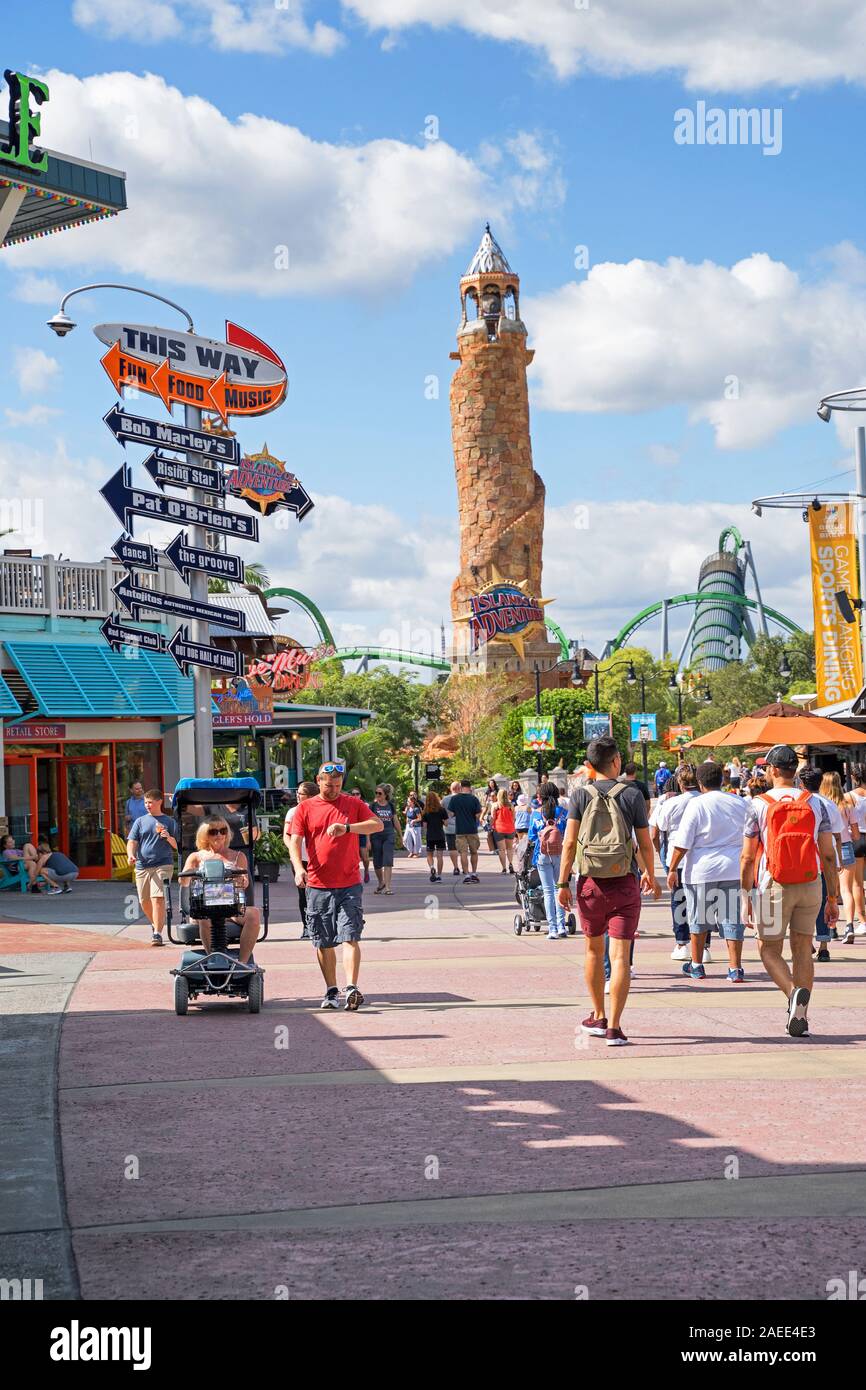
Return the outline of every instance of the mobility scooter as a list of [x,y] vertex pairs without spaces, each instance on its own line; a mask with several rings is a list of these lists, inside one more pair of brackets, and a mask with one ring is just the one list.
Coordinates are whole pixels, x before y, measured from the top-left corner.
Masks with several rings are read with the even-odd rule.
[[[247,893],[237,882],[246,873],[251,883],[255,870],[255,809],[262,795],[253,778],[220,778],[207,780],[181,779],[175,790],[172,807],[180,827],[179,846],[181,896],[188,892],[188,920],[173,926],[170,884],[167,891],[166,924],[169,941],[187,947],[179,966],[170,973],[175,976],[175,1010],[178,1015],[187,1014],[190,1001],[202,996],[245,999],[250,1013],[259,1013],[264,998],[264,973],[251,957],[248,965],[238,962],[241,922],[247,903]],[[230,867],[220,859],[205,860],[196,871],[183,872],[183,865],[195,847],[195,831],[203,819],[212,814],[225,816],[230,826],[240,827],[248,869]],[[262,880],[262,929],[259,941],[267,938],[269,913],[269,884]],[[196,919],[208,919],[211,924],[211,950],[203,949]]]

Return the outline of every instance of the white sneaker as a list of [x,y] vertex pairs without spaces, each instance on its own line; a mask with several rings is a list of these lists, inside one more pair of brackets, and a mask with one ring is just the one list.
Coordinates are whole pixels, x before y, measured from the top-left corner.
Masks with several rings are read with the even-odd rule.
[[686,944],[677,945],[671,954],[671,960],[685,960],[690,959],[690,947]]
[[866,936],[866,922],[856,923],[854,927],[854,932],[855,936],[860,937]]
[[703,954],[703,964],[707,964],[712,962],[711,952],[709,948],[705,948]]

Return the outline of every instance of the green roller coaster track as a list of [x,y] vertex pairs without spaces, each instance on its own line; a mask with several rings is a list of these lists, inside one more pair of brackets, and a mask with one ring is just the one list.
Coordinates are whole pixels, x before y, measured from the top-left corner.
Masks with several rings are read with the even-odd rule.
[[[751,610],[758,610],[757,601],[742,595],[707,591],[700,593],[691,593],[683,594],[659,601],[641,611],[621,629],[610,645],[610,651],[615,652],[625,645],[633,633],[653,616],[661,612],[666,604],[668,608],[704,602],[718,601],[722,603],[736,604]],[[768,617],[792,634],[803,630],[797,623],[764,604],[764,612]],[[736,528],[728,528],[730,532]]]
[[[450,671],[451,663],[444,658],[417,652],[362,646],[352,646],[335,649],[335,655],[337,659],[347,660],[368,658],[431,668],[442,671]],[[310,616],[323,643],[336,647],[334,637],[322,612],[311,599],[299,591],[284,587],[275,587],[264,591],[265,599],[284,597],[291,599]],[[549,617],[545,619],[546,626],[559,643],[562,659],[568,659],[570,655],[568,640],[560,627]]]

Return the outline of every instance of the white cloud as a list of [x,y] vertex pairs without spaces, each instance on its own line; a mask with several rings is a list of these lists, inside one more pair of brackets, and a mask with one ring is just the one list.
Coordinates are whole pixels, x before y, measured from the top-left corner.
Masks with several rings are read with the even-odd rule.
[[758,252],[730,267],[671,258],[663,264],[642,260],[594,265],[586,278],[524,301],[521,312],[533,335],[537,355],[530,369],[536,403],[550,410],[631,413],[678,405],[687,407],[692,421],[705,421],[712,427],[719,448],[753,447],[787,426],[813,419],[818,402],[827,391],[853,384],[866,357],[866,294],[860,285],[833,277],[811,285],[782,263]]
[[[666,597],[696,591],[701,563],[717,549],[720,530],[733,523],[751,543],[765,604],[811,630],[812,622],[808,531],[798,512],[772,511],[757,519],[747,504],[714,502],[662,503],[638,500],[588,503],[588,526],[577,530],[573,505],[545,509],[544,591],[557,599],[549,611],[570,637],[581,637],[597,654],[637,612]],[[674,656],[684,638],[692,608],[670,609],[669,628]],[[654,618],[636,633],[632,641],[659,654],[660,618]],[[628,546],[628,565],[611,563],[612,546],[621,549]],[[750,580],[746,594],[755,597]]]
[[21,393],[27,395],[37,394],[53,384],[60,372],[60,365],[58,361],[38,348],[23,347],[14,349],[14,371]]
[[42,405],[34,405],[23,411],[19,411],[11,408],[5,408],[4,412],[10,424],[15,428],[41,426],[57,415],[61,413],[58,409]]
[[746,90],[763,85],[807,84],[866,80],[866,14],[859,0],[822,0],[822,4],[780,6],[777,0],[716,0],[711,4],[697,4],[692,0],[606,0],[578,5],[570,0],[343,0],[344,6],[373,28],[396,32],[418,24],[440,29],[456,25],[479,37],[524,45],[544,55],[560,79],[585,70],[616,76],[677,71],[689,87]]
[[671,469],[677,466],[681,457],[680,451],[671,445],[656,443],[651,443],[648,447],[648,452],[651,462],[660,468]]
[[23,302],[35,304],[56,306],[59,302],[62,292],[58,282],[52,277],[27,274],[19,277],[13,289],[13,297]]
[[[10,266],[28,267],[89,262],[151,280],[274,297],[288,294],[368,292],[405,286],[423,265],[458,248],[474,245],[488,215],[497,219],[522,197],[520,180],[540,176],[516,167],[512,180],[492,181],[475,162],[442,140],[413,145],[387,138],[342,145],[314,140],[295,127],[249,113],[231,121],[207,100],[185,95],[158,76],[115,72],[84,79],[53,71],[47,75],[61,124],[55,139],[65,148],[86,150],[90,141],[97,161],[127,170],[130,206],[118,225],[111,219],[62,237],[7,249]],[[543,175],[552,186],[558,175],[551,159]],[[544,157],[537,137],[532,137],[535,159]]]
[[81,27],[111,38],[122,38],[142,43],[155,43],[170,39],[205,42],[222,51],[279,54],[299,47],[324,56],[332,54],[344,41],[339,31],[319,21],[311,26],[304,20],[305,0],[170,0],[75,0],[72,17]]

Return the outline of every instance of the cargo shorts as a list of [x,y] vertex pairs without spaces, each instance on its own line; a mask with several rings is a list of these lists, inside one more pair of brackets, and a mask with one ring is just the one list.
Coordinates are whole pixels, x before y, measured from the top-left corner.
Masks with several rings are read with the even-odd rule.
[[339,944],[359,941],[365,925],[362,906],[363,890],[361,883],[357,883],[346,887],[333,889],[307,888],[305,922],[312,944],[318,949],[332,948]]

